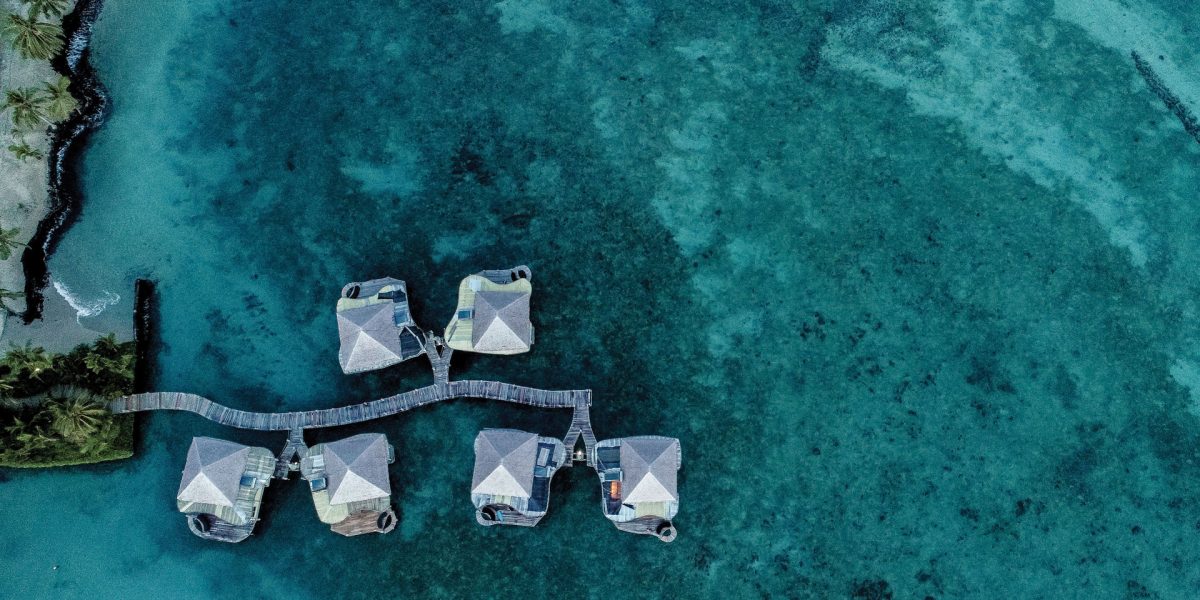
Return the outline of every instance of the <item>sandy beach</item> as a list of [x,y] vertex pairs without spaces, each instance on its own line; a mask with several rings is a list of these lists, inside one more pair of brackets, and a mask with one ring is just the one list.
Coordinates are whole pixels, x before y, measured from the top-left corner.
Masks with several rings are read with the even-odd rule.
[[[19,228],[19,240],[28,241],[33,235],[38,223],[48,211],[48,170],[46,160],[20,160],[4,149],[0,154],[0,227],[6,229]],[[5,39],[0,53],[0,88],[5,91],[23,87],[39,87],[56,76],[48,61],[26,59],[21,57]],[[8,259],[0,262],[0,288],[19,292],[25,286],[21,263],[21,252],[17,248]],[[50,137],[44,132],[26,132],[21,138],[45,155],[49,153]],[[13,143],[11,111],[5,111],[0,117],[0,129],[3,133],[3,149]],[[25,6],[16,0],[0,0],[0,13],[24,12]],[[23,299],[8,300],[9,306],[15,309],[24,309]]]
[[[4,133],[0,151],[0,227],[19,230],[18,240],[26,243],[33,236],[39,222],[49,211],[48,169],[47,160],[19,160],[5,149],[14,141],[11,111],[5,111],[0,117],[0,132]],[[28,341],[54,351],[61,351],[94,339],[100,334],[78,324],[74,309],[59,295],[52,291],[47,294],[44,319],[25,327],[18,316],[8,316],[0,322],[0,345],[7,347],[9,343],[22,344]],[[5,39],[0,49],[0,91],[26,87],[40,87],[57,76],[49,61],[22,58]],[[16,248],[8,259],[0,262],[0,289],[18,292],[24,290],[25,280],[21,261],[22,249]],[[50,154],[50,137],[47,131],[25,133],[19,137],[44,154]],[[25,12],[25,6],[18,0],[0,0],[0,13]],[[26,307],[23,297],[4,301],[10,308],[20,311]]]

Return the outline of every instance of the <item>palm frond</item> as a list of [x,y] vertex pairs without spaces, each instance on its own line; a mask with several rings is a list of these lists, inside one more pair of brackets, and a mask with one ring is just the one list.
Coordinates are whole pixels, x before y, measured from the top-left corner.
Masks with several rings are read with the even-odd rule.
[[49,18],[54,17],[61,17],[66,11],[68,7],[68,0],[22,0],[28,6],[28,13],[30,17],[36,17],[41,16]]
[[56,122],[66,120],[79,104],[69,90],[70,79],[61,75],[54,81],[45,83],[43,87],[45,94],[45,110],[50,119]]
[[0,25],[0,33],[9,38],[12,46],[16,50],[24,57],[28,59],[47,60],[59,53],[64,47],[65,42],[61,26],[56,24],[37,20],[36,15],[32,13],[28,18],[15,14],[9,14]]
[[31,146],[26,142],[22,141],[8,146],[7,150],[14,155],[14,157],[21,161],[34,160],[41,160],[45,158],[44,152]]
[[5,92],[4,102],[0,106],[0,110],[12,110],[12,122],[19,129],[36,129],[52,124],[46,117],[47,99],[39,94],[35,88],[18,88]]

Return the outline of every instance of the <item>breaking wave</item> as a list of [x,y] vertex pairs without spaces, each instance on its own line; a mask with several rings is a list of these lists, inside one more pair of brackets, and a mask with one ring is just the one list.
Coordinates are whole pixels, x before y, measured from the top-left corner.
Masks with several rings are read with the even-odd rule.
[[55,290],[76,312],[76,318],[77,322],[82,318],[95,316],[101,313],[107,308],[119,302],[121,296],[110,291],[103,291],[101,297],[89,300],[76,295],[64,284],[56,280],[50,279]]

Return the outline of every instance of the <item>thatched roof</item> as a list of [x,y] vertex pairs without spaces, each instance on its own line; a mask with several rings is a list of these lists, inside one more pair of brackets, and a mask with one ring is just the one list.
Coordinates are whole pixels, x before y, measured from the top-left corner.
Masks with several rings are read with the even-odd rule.
[[474,312],[472,330],[472,346],[476,352],[524,352],[530,349],[532,338],[532,325],[530,321],[530,294],[521,292],[482,291],[475,293]]
[[678,501],[677,488],[677,472],[679,468],[679,441],[673,438],[657,437],[634,437],[623,439],[620,448],[620,463],[623,475],[622,477],[623,501],[629,503]]
[[385,436],[381,434],[362,434],[322,445],[330,504],[341,504],[368,500],[390,496],[390,484],[388,474],[388,444]]
[[485,429],[478,434],[474,443],[476,459],[472,483],[471,493],[526,498],[531,496],[533,488],[534,468],[538,444],[538,435],[531,433],[507,429]]
[[196,437],[190,446],[177,499],[181,502],[204,504],[233,508],[238,497],[241,477],[244,473],[250,448],[236,443],[205,437]]
[[402,352],[397,329],[394,320],[393,304],[384,302],[341,311],[337,313],[340,342],[339,358],[343,372],[354,373],[382,368],[403,361]]

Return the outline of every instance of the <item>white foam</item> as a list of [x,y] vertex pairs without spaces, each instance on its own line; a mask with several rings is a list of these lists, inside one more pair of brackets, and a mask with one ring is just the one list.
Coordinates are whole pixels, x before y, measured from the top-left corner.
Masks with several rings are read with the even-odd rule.
[[57,280],[50,279],[55,290],[76,312],[76,322],[83,318],[95,316],[101,313],[107,308],[119,302],[120,296],[113,292],[104,290],[99,298],[88,300],[73,293],[69,287]]

